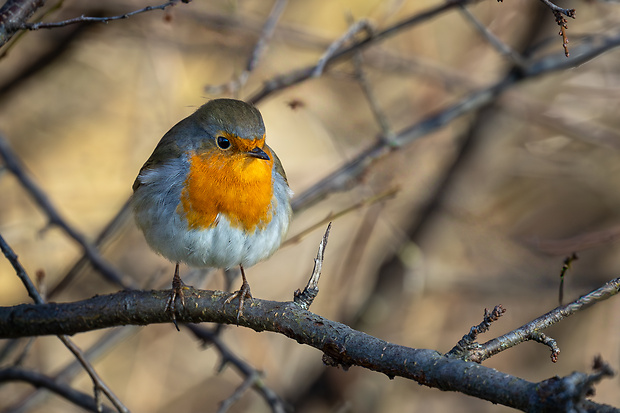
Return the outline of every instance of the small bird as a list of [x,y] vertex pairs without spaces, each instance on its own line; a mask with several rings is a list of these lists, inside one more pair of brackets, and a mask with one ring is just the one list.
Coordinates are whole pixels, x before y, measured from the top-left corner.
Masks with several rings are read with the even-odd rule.
[[179,275],[179,262],[190,266],[224,268],[240,267],[242,278],[242,288],[228,297],[227,302],[239,297],[238,319],[242,315],[244,300],[252,298],[244,269],[271,256],[279,247],[288,229],[292,214],[290,199],[292,195],[284,170],[276,154],[265,142],[265,128],[261,114],[255,107],[242,101],[230,99],[217,99],[207,102],[191,115],[179,122],[165,134],[141,169],[133,185],[132,206],[136,222],[152,249],[176,264],[172,285],[172,292],[166,308],[172,311],[175,326],[175,301],[178,296],[184,307],[183,284]]

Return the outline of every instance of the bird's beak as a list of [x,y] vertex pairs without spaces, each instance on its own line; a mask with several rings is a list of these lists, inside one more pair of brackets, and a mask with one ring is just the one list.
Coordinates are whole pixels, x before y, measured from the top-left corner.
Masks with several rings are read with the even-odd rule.
[[270,158],[265,151],[258,147],[255,147],[255,148],[248,152],[246,152],[248,156],[255,157],[255,158],[269,161],[271,159]]

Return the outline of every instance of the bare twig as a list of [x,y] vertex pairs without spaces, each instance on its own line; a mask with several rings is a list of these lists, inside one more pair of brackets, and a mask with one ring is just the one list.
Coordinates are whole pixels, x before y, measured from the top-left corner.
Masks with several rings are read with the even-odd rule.
[[503,42],[496,36],[485,26],[469,11],[465,5],[461,4],[460,9],[462,13],[466,18],[490,44],[504,56],[510,59],[514,65],[520,68],[525,67],[525,62],[522,56]]
[[[187,324],[186,327],[198,338],[203,341],[204,345],[213,344],[221,355],[222,359],[220,368],[230,363],[234,366],[236,370],[246,378],[253,377],[260,378],[260,373],[252,366],[243,360],[230,350],[220,338],[218,334],[221,325],[215,326],[215,332],[209,330],[203,326],[195,324]],[[292,410],[280,397],[261,380],[257,380],[252,383],[253,387],[265,400],[269,405],[274,413],[284,413]]]
[[551,351],[551,359],[553,363],[557,362],[560,350],[555,339],[549,337],[543,333],[538,331],[533,331],[530,335],[530,339],[537,342],[549,347]]
[[577,48],[572,59],[560,58],[554,54],[531,62],[519,73],[511,72],[503,79],[489,86],[473,92],[453,105],[440,109],[426,118],[398,132],[391,141],[389,145],[380,140],[372,146],[363,151],[356,157],[293,199],[293,209],[297,212],[318,202],[331,193],[346,190],[353,186],[357,179],[376,161],[384,157],[393,151],[414,141],[448,124],[457,118],[480,108],[497,98],[500,94],[522,81],[560,70],[579,65],[620,44],[620,31],[609,35],[592,39],[590,43],[582,43]]
[[564,287],[564,277],[567,272],[570,268],[572,263],[578,259],[577,253],[573,253],[572,255],[565,258],[561,271],[560,275],[559,296],[559,305],[561,306],[563,305]]
[[289,0],[277,0],[274,5],[262,29],[258,40],[243,72],[236,78],[224,84],[215,86],[209,85],[205,87],[206,93],[213,94],[220,94],[224,92],[235,94],[245,85],[251,73],[257,65],[274,33],[277,24]]
[[319,246],[316,257],[314,261],[314,266],[312,274],[303,292],[299,290],[295,291],[294,296],[294,303],[306,310],[309,308],[319,291],[318,284],[321,273],[325,250],[328,240],[331,227],[331,221],[327,227]]
[[323,56],[328,58],[323,62],[319,61],[318,64],[299,69],[289,73],[278,76],[264,83],[264,85],[261,89],[248,99],[248,101],[255,104],[269,95],[277,91],[287,88],[304,81],[314,76],[317,71],[317,67],[322,66],[321,73],[327,67],[336,62],[350,56],[353,53],[375,44],[392,36],[404,29],[424,22],[446,11],[463,4],[469,4],[478,2],[481,0],[456,0],[458,1],[446,2],[422,12],[409,17],[381,31],[374,33],[373,37],[368,37],[349,46],[341,48],[330,54],[326,53]]
[[567,28],[567,19],[563,16],[566,16],[574,19],[576,15],[576,9],[568,9],[562,8],[558,6],[549,0],[539,0],[544,4],[551,10],[555,17],[556,23],[560,26],[560,30],[559,35],[561,35],[563,39],[563,45],[565,56],[569,58],[568,41],[566,32]]
[[[126,224],[130,214],[130,197],[127,200],[114,216],[101,231],[94,241],[93,246],[99,250],[101,250],[105,243],[108,242],[121,227]],[[72,282],[84,268],[88,264],[89,260],[87,255],[83,255],[69,270],[49,292],[49,298],[54,297],[68,286],[69,286]],[[123,288],[124,286],[122,283],[117,286]]]
[[94,385],[96,396],[99,391],[103,392],[119,412],[125,413],[129,413],[129,410],[111,390],[100,377],[86,358],[80,348],[75,345],[66,335],[59,335],[58,337],[63,343],[73,354],[90,377]]
[[20,279],[24,285],[29,295],[33,300],[37,304],[45,304],[41,296],[37,290],[34,284],[21,264],[18,259],[18,257],[12,249],[6,242],[0,234],[0,248],[4,254],[7,259],[13,267],[17,275]]
[[[93,361],[98,360],[112,348],[138,332],[140,328],[126,328],[114,329],[105,333],[100,339],[84,352],[84,358]],[[37,388],[36,390],[23,396],[21,400],[16,403],[12,406],[6,408],[2,413],[25,413],[33,411],[36,407],[41,405],[50,397],[50,393],[42,389]],[[71,383],[77,376],[83,372],[83,367],[77,359],[72,360],[63,369],[53,375],[50,379],[58,383]],[[111,410],[104,404],[104,411]],[[17,342],[14,340],[8,343]]]
[[394,134],[389,125],[387,117],[378,103],[373,90],[369,83],[367,78],[363,69],[363,60],[361,52],[357,52],[354,57],[355,73],[357,79],[368,102],[375,119],[379,125],[381,130],[381,136],[389,142],[393,138]]
[[286,239],[285,243],[282,243],[282,247],[299,242],[304,237],[318,228],[352,212],[368,206],[373,205],[379,202],[384,201],[393,197],[400,191],[400,187],[393,187],[384,192],[362,200],[352,205],[335,212],[331,212],[323,219],[313,224],[296,234]]
[[[514,346],[522,342],[530,340],[537,340],[540,331],[592,305],[597,302],[610,298],[620,292],[620,277],[610,281],[602,287],[587,294],[567,305],[561,306],[534,320],[506,334],[480,345],[475,349],[472,350],[469,360],[480,362],[498,353]],[[552,350],[551,358],[555,361],[559,352],[557,346],[553,347],[548,339],[543,343],[549,346]]]
[[563,14],[568,17],[575,18],[575,13],[576,13],[575,9],[565,9],[558,6],[553,3],[549,0],[539,0],[541,1],[555,13],[559,13]]
[[507,310],[500,305],[497,305],[490,313],[486,308],[484,315],[483,320],[480,324],[471,327],[470,332],[462,337],[462,338],[445,356],[462,358],[468,360],[467,356],[470,350],[478,345],[475,341],[479,335],[489,330],[491,323],[498,320]]
[[312,77],[320,77],[323,73],[327,62],[335,56],[338,51],[340,51],[344,44],[354,38],[357,33],[364,31],[368,34],[365,40],[371,39],[373,35],[373,28],[369,21],[365,19],[363,19],[350,26],[345,34],[331,44],[320,58],[312,74]]
[[251,387],[260,379],[260,375],[255,371],[253,375],[247,376],[240,386],[235,390],[233,394],[221,402],[219,407],[216,413],[224,413],[228,411],[232,405],[238,401],[247,391]]
[[112,413],[116,410],[104,405],[99,409],[95,400],[90,396],[61,383],[47,376],[37,372],[16,368],[7,368],[5,369],[0,369],[0,383],[8,382],[21,381],[29,383],[38,388],[44,388],[64,398],[70,402],[87,410],[93,412]]
[[568,48],[569,41],[566,32],[568,28],[567,25],[567,19],[563,16],[561,12],[555,11],[553,13],[555,17],[556,22],[560,28],[559,36],[562,36],[564,52],[566,57],[569,57],[570,55]]
[[169,7],[176,5],[180,1],[184,3],[189,3],[191,0],[172,0],[162,4],[154,6],[148,6],[134,11],[119,15],[103,17],[96,17],[82,16],[57,22],[43,22],[29,23],[25,22],[20,25],[18,29],[27,30],[33,30],[57,28],[79,23],[106,23],[117,20],[126,19],[135,15],[156,10],[164,10]]

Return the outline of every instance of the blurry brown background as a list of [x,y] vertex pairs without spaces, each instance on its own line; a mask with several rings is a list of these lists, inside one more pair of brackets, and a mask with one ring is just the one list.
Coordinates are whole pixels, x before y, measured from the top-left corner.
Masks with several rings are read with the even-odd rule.
[[[318,297],[311,310],[393,343],[447,352],[480,319],[485,309],[500,303],[509,310],[481,341],[511,330],[557,306],[560,268],[565,257],[576,250],[580,256],[567,275],[565,300],[573,299],[619,275],[620,189],[619,53],[614,50],[584,65],[521,84],[484,109],[462,118],[379,161],[350,192],[335,194],[295,217],[291,237],[329,215],[398,187],[397,196],[358,208],[334,221]],[[163,133],[208,99],[231,94],[208,94],[204,88],[228,82],[243,71],[273,2],[260,1],[195,1],[121,21],[24,33],[0,63],[0,128],[31,173],[71,225],[93,240],[129,197],[133,179]],[[512,65],[483,39],[456,8],[372,46],[363,55],[362,70],[394,133],[503,76]],[[234,352],[265,374],[264,382],[300,412],[501,412],[509,409],[462,395],[435,390],[354,367],[347,371],[323,366],[320,352],[278,335],[229,326],[222,337]],[[349,60],[331,67],[323,76],[271,95],[258,104],[266,123],[269,145],[277,151],[297,195],[373,143],[380,132]],[[124,339],[93,361],[102,378],[133,412],[211,412],[244,380],[231,367],[218,374],[219,354],[212,348],[205,349],[187,332],[178,333],[170,324],[127,329]],[[331,42],[345,33],[351,21],[367,18],[378,30],[439,3],[435,1],[289,1],[263,57],[235,98],[248,98],[269,78],[316,62]],[[548,330],[562,350],[557,365],[550,362],[548,348],[528,342],[486,361],[486,365],[532,381],[589,369],[596,354],[620,370],[620,302],[612,298]],[[57,228],[46,229],[46,218],[9,172],[0,174],[0,230],[31,274],[43,269],[47,286],[54,286],[80,255],[80,249]],[[468,8],[482,23],[517,51],[542,43],[535,55],[563,52],[552,13],[536,0],[484,1]],[[269,260],[246,271],[255,297],[285,302],[307,282],[324,225],[295,244],[285,246]],[[169,288],[173,265],[151,252],[130,218],[103,251],[109,262],[146,288]],[[561,6],[577,8],[577,19],[568,21],[571,44],[578,44],[583,34],[599,34],[620,24],[620,6],[612,3],[574,1]],[[140,1],[67,1],[45,18],[51,22],[81,15],[118,15],[148,5]],[[53,336],[36,339],[24,365],[54,375],[73,358]],[[117,291],[89,267],[54,301],[71,301]],[[30,301],[9,263],[0,259],[0,305],[8,306]],[[28,384],[0,386],[0,410],[13,406],[33,391]],[[269,412],[264,399],[250,390],[229,411]],[[598,384],[595,401],[620,405],[617,377]],[[52,395],[27,412],[72,412],[81,410]],[[200,288],[223,289],[224,282],[220,272],[192,279],[186,266],[182,278]],[[54,60],[26,78],[25,68],[55,47]],[[86,350],[106,332],[76,335],[75,341]],[[73,384],[89,394],[93,386],[83,373]]]

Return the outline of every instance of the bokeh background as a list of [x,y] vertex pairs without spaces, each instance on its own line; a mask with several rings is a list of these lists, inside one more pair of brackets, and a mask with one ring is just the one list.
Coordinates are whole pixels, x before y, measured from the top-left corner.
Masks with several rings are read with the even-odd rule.
[[[484,310],[500,303],[509,310],[481,341],[506,333],[557,306],[560,271],[564,258],[576,251],[579,257],[566,277],[565,300],[571,300],[618,276],[620,219],[619,53],[613,50],[587,64],[522,83],[492,103],[400,149],[373,165],[351,190],[333,195],[295,216],[290,237],[352,206],[358,206],[334,220],[314,312],[391,342],[446,352],[481,318]],[[225,96],[247,99],[271,78],[316,63],[328,46],[346,32],[352,21],[367,19],[377,31],[438,4],[437,0],[289,1],[262,58],[239,91],[219,87],[242,74],[273,4],[260,0],[196,1],[114,22],[26,32],[4,48],[0,68],[0,129],[29,171],[71,225],[93,241],[129,198],[133,179],[164,132],[210,98]],[[284,164],[292,189],[299,194],[375,142],[382,132],[356,73],[360,68],[391,131],[395,133],[477,90],[502,78],[513,64],[496,52],[457,8],[379,42],[362,53],[358,67],[351,58],[336,65],[318,77],[270,95],[257,104],[264,116],[269,142]],[[509,409],[459,394],[447,393],[354,367],[347,371],[323,366],[320,352],[278,335],[229,326],[222,331],[222,340],[240,357],[265,374],[263,382],[300,412],[503,412]],[[188,331],[177,332],[170,324],[127,328],[92,361],[103,379],[133,412],[212,412],[241,385],[243,378],[230,366],[219,372],[220,355],[213,347],[204,348]],[[483,364],[532,381],[589,369],[596,354],[620,370],[620,302],[612,298],[547,330],[562,348],[558,363],[552,364],[547,347],[529,342],[494,357]],[[31,275],[42,270],[46,287],[52,289],[81,255],[81,249],[57,227],[48,227],[46,217],[10,173],[0,173],[0,230]],[[516,51],[529,50],[534,57],[564,51],[552,13],[537,0],[498,2],[488,0],[468,7],[473,16]],[[255,298],[285,301],[306,284],[325,225],[321,226],[246,272]],[[173,265],[150,251],[129,217],[101,250],[114,267],[146,288],[169,288]],[[614,3],[573,1],[561,5],[577,8],[577,19],[568,21],[570,46],[619,26],[620,6]],[[42,337],[2,353],[1,365],[9,365],[29,346],[23,365],[51,375],[58,374],[73,358],[55,337]],[[35,396],[27,383],[0,386],[0,411],[72,412],[81,410],[54,396]],[[70,0],[47,6],[45,20],[55,21],[82,15],[117,15],[149,5],[140,0],[96,2]],[[72,301],[119,290],[87,267],[53,301]],[[30,301],[9,263],[0,259],[0,305],[9,306]],[[225,284],[222,272],[198,273],[184,266],[183,279],[200,288],[223,289]],[[251,389],[229,411],[269,412],[268,404]],[[617,377],[598,384],[595,401],[620,405]],[[75,342],[88,350],[110,331],[76,335]],[[91,380],[83,372],[70,382],[81,391],[92,392]]]

